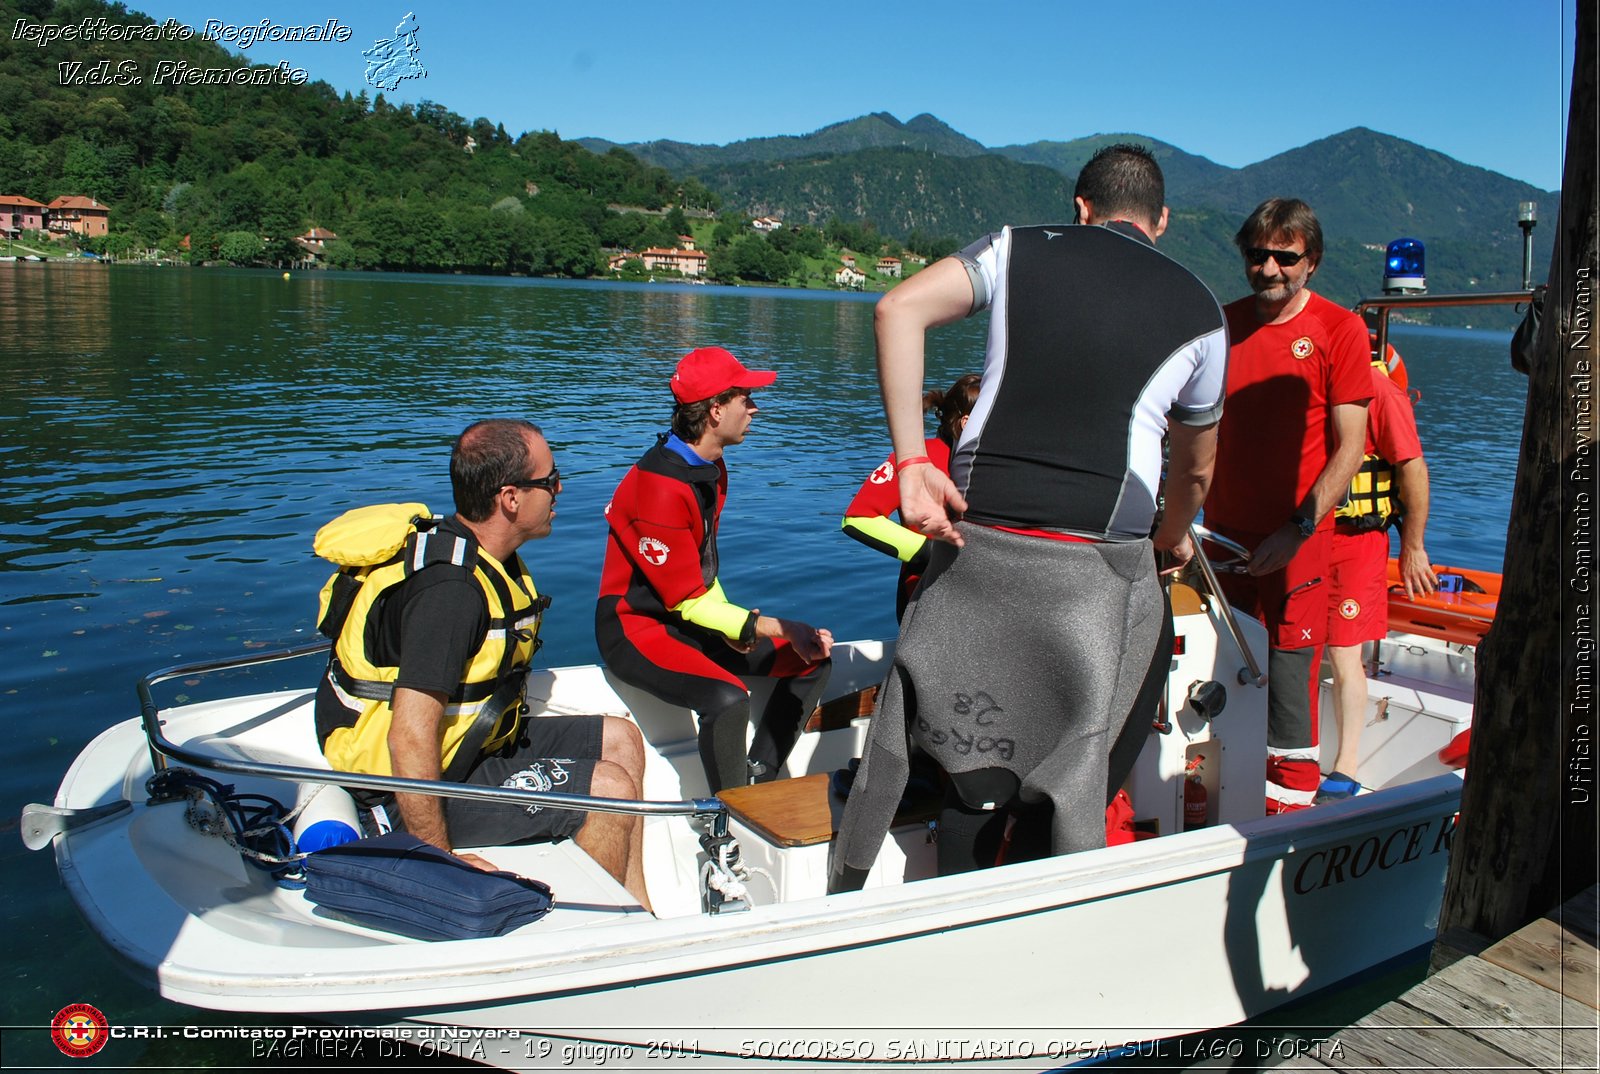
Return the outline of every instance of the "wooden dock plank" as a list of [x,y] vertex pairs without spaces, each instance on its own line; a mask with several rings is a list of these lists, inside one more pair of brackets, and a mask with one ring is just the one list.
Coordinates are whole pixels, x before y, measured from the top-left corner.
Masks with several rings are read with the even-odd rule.
[[1468,933],[1449,946],[1443,968],[1436,956],[1434,973],[1392,1002],[1332,1036],[1339,1050],[1316,1057],[1338,1070],[1522,1071],[1589,1072],[1600,1070],[1600,1010],[1596,1000],[1599,960],[1594,937],[1600,894],[1598,885],[1565,902],[1563,906],[1496,943],[1481,945]]
[[1595,947],[1547,917],[1531,923],[1483,952],[1479,958],[1513,971],[1533,981],[1580,1002],[1594,1003],[1597,991],[1596,954]]
[[1416,985],[1398,999],[1399,1003],[1420,1010],[1444,1025],[1472,1032],[1480,1028],[1500,1030],[1490,1041],[1497,1047],[1536,1065],[1558,1069],[1571,1059],[1564,1057],[1562,997],[1502,967],[1473,958],[1462,961]]
[[1422,1011],[1401,1003],[1390,1003],[1360,1020],[1354,1028],[1335,1035],[1352,1051],[1365,1052],[1386,1069],[1408,1066],[1451,1071],[1474,1070],[1560,1071],[1560,1066],[1549,1067],[1535,1066],[1526,1056],[1516,1053],[1513,1041],[1497,1041],[1484,1035],[1505,1034],[1505,1030],[1466,1030],[1444,1023]]

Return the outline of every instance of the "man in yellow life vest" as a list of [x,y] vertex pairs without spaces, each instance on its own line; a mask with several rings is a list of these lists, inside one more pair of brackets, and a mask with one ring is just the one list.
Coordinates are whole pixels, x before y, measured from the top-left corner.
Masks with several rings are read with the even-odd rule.
[[[473,423],[456,439],[449,468],[457,513],[447,518],[430,518],[421,503],[356,509],[321,529],[316,551],[344,566],[323,589],[322,628],[336,643],[316,699],[316,723],[323,752],[335,770],[630,799],[640,798],[644,766],[643,740],[632,722],[613,716],[549,716],[523,720],[522,682],[537,646],[539,619],[545,606],[517,553],[521,544],[549,535],[561,482],[550,448],[537,427],[525,421],[498,419]],[[398,793],[387,813],[393,825],[446,850],[572,838],[646,908],[650,907],[642,870],[641,817]],[[475,853],[459,856],[486,871],[496,868]]]
[[1332,768],[1321,782],[1315,802],[1345,799],[1359,791],[1358,766],[1360,736],[1366,718],[1367,692],[1361,657],[1362,643],[1381,640],[1387,634],[1389,526],[1400,523],[1399,576],[1408,596],[1435,591],[1437,584],[1423,542],[1429,507],[1429,478],[1409,399],[1389,375],[1385,362],[1372,362],[1373,397],[1368,408],[1365,454],[1345,499],[1335,510],[1334,536],[1329,556],[1329,591],[1327,653],[1333,674],[1333,697],[1339,746]]

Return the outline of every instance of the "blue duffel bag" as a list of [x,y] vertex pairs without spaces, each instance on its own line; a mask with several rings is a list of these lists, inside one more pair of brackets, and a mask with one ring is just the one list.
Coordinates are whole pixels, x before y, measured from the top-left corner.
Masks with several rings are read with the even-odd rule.
[[307,856],[303,862],[306,896],[329,914],[364,926],[427,941],[497,937],[543,917],[554,907],[551,889],[544,883],[503,871],[486,872],[441,849],[402,831],[337,845]]

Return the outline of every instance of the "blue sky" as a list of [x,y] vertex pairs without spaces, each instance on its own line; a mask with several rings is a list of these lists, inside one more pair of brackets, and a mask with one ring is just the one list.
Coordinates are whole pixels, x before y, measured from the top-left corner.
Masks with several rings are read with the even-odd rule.
[[988,146],[1125,131],[1149,135],[1227,165],[1242,166],[1358,125],[1386,132],[1549,190],[1560,185],[1576,0],[1356,0],[1298,5],[1212,0],[1151,0],[1123,5],[1064,0],[1007,2],[785,0],[767,5],[707,0],[677,4],[598,0],[466,3],[441,0],[229,0],[129,0],[129,8],[201,28],[208,19],[300,25],[336,18],[353,32],[349,43],[256,43],[245,53],[254,63],[286,61],[343,90],[365,89],[362,51],[414,11],[427,78],[402,82],[390,101],[433,100],[470,119],[484,115],[514,134],[541,129],[624,142],[660,138],[718,144],[756,136],[803,133],[869,112],[886,111],[903,120],[927,111]]

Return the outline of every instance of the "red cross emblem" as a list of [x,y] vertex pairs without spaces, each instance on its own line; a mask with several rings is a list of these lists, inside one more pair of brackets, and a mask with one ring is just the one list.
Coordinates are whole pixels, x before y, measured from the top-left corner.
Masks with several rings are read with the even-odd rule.
[[96,1008],[90,1005],[80,1003],[68,1006],[57,1012],[51,1023],[52,1040],[63,1054],[76,1058],[88,1057],[100,1051],[109,1038],[109,1027],[104,1015]]

